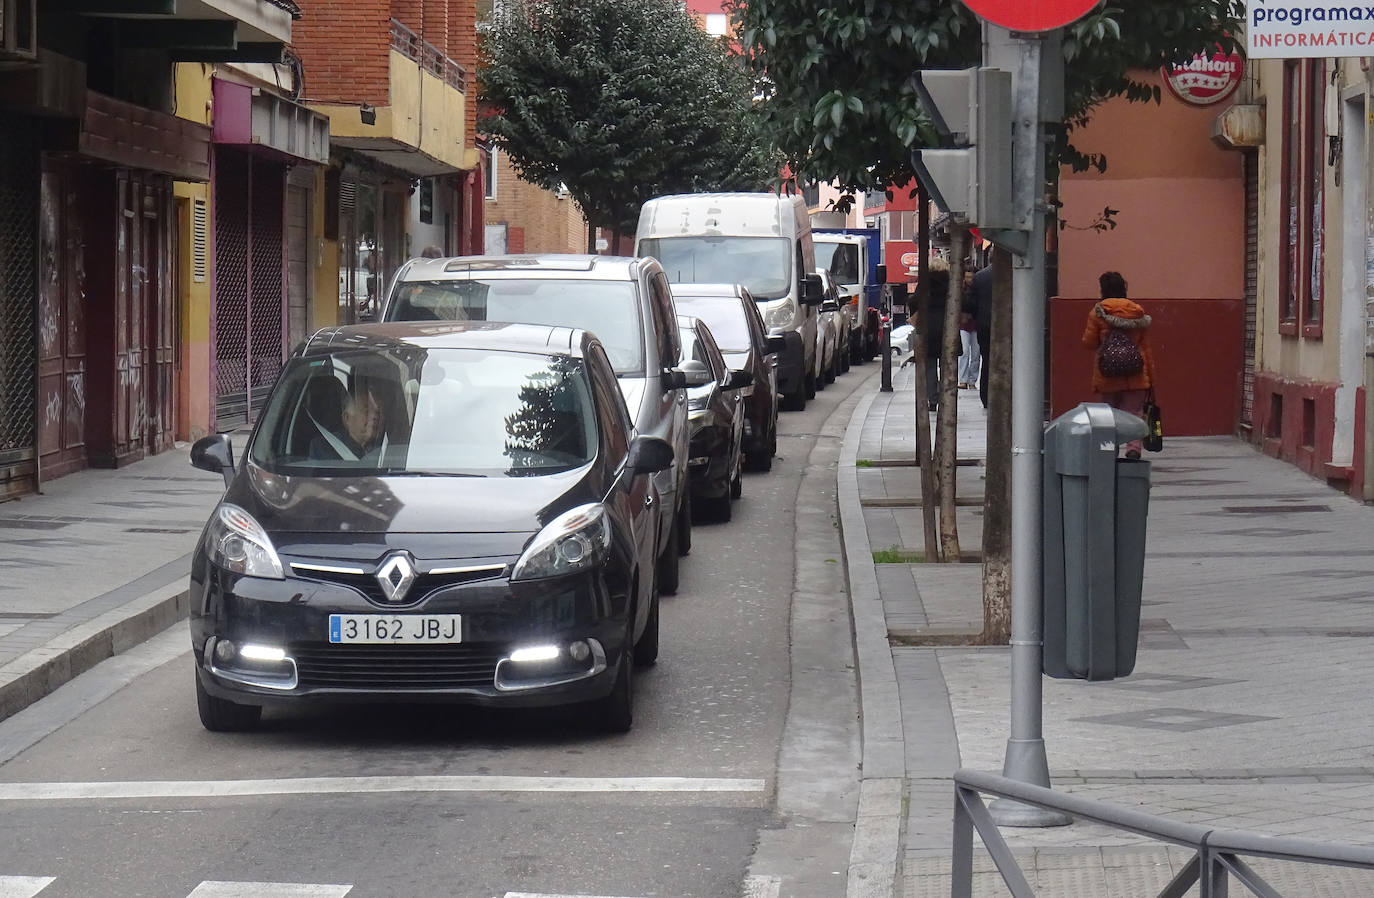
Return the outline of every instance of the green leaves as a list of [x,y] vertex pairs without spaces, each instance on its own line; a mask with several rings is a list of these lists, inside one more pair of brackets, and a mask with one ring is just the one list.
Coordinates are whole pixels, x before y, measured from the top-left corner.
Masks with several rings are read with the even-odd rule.
[[[479,129],[504,150],[522,178],[549,189],[564,184],[592,223],[621,230],[632,229],[643,201],[661,193],[701,190],[759,189],[780,167],[767,148],[754,98],[762,88],[722,41],[703,33],[675,0],[511,0],[485,29],[480,49]],[[766,42],[768,29],[760,28],[755,37]]]
[[[929,0],[732,0],[732,12],[746,57],[756,76],[770,86],[762,117],[771,138],[798,179],[834,180],[850,191],[878,189],[910,181],[909,151],[931,133],[909,81],[917,68],[963,68],[980,63],[982,25],[962,3]],[[1105,0],[1088,15],[1065,29],[1066,93],[1070,125],[1082,125],[1093,106],[1117,95],[1139,102],[1158,101],[1158,89],[1132,81],[1129,72],[1157,68],[1215,48],[1235,49],[1245,10],[1240,0],[1153,0],[1147,3]],[[1078,154],[1065,139],[1058,147],[1064,163],[1105,169],[1106,159]]]

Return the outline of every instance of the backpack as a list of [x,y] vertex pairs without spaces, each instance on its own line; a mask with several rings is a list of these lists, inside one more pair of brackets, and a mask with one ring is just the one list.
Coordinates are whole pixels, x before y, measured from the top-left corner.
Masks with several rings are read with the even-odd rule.
[[1098,354],[1098,368],[1103,376],[1109,378],[1122,378],[1134,376],[1144,369],[1144,359],[1138,347],[1126,331],[1115,327],[1109,327],[1107,335],[1100,346]]

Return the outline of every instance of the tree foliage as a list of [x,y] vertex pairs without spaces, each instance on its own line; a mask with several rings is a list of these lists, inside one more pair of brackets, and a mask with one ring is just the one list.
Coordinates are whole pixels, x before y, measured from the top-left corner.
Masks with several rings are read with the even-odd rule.
[[[962,3],[936,0],[733,0],[733,13],[749,63],[769,84],[765,115],[770,132],[793,172],[821,180],[834,180],[848,190],[882,189],[911,180],[909,148],[928,144],[932,136],[910,80],[914,70],[922,68],[963,68],[979,64],[981,57],[981,23]],[[1093,106],[1112,97],[1159,102],[1159,89],[1132,79],[1132,71],[1154,69],[1218,47],[1236,50],[1245,8],[1239,0],[1157,0],[1115,3],[1107,0],[1064,31],[1068,127],[1082,125]],[[1078,154],[1067,140],[1060,142],[1059,160],[1079,168],[1105,168],[1106,159]]]
[[479,129],[507,154],[521,178],[550,190],[564,184],[592,224],[619,230],[632,229],[643,201],[665,193],[705,190],[761,189],[776,173],[778,165],[767,147],[750,71],[725,43],[702,32],[675,0],[513,0],[488,24],[481,45]]

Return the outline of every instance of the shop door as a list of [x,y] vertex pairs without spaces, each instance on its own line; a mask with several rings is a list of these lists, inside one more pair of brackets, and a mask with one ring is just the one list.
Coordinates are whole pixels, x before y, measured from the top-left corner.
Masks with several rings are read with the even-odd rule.
[[116,203],[117,225],[115,263],[114,326],[113,341],[115,369],[114,398],[112,413],[112,447],[115,465],[131,461],[141,454],[146,415],[144,369],[148,285],[142,268],[144,235],[140,215],[140,185],[126,172],[121,171],[116,178]]
[[255,160],[250,154],[221,148],[216,150],[214,183],[216,279],[214,325],[215,426],[222,431],[251,422],[262,405],[284,359],[285,327],[283,230],[284,210],[284,167]]
[[150,179],[142,184],[143,261],[142,272],[145,288],[145,405],[147,412],[144,436],[149,454],[165,451],[173,445],[176,402],[175,392],[177,351],[176,312],[179,305],[176,288],[179,281],[174,272],[175,242],[174,217],[170,184],[159,179]]
[[0,500],[37,489],[36,383],[35,296],[38,254],[35,240],[40,230],[40,129],[34,119],[0,114],[0,206]]
[[41,178],[41,210],[39,240],[40,281],[38,295],[39,336],[38,345],[39,409],[39,447],[42,477],[48,481],[87,466],[85,425],[87,352],[86,339],[86,289],[84,221],[81,203],[83,184],[81,169],[45,160]]

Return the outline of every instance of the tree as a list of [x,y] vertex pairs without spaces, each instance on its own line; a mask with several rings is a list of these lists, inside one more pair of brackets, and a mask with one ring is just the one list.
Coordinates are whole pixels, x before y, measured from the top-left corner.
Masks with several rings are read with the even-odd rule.
[[[910,148],[934,142],[910,81],[918,68],[963,68],[980,63],[982,26],[964,4],[943,0],[834,0],[820,5],[812,0],[734,0],[733,11],[746,56],[757,73],[766,76],[765,120],[790,169],[802,177],[834,181],[849,191],[880,190],[907,184],[914,176],[909,159]],[[1244,13],[1240,0],[1154,0],[1148,3],[1103,4],[1064,30],[1068,126],[1083,124],[1094,105],[1118,95],[1134,101],[1159,100],[1158,89],[1130,78],[1133,70],[1153,70],[1219,46],[1236,50]],[[1078,168],[1105,167],[1106,159],[1079,155],[1067,140],[1060,141],[1058,160]]]
[[725,43],[700,31],[681,5],[671,0],[514,0],[496,14],[485,30],[480,49],[479,98],[483,111],[477,127],[507,154],[521,178],[550,190],[564,184],[591,224],[618,231],[633,229],[641,203],[657,194],[703,190],[761,189],[778,171],[762,136],[762,119],[754,101],[756,90],[748,69]]

